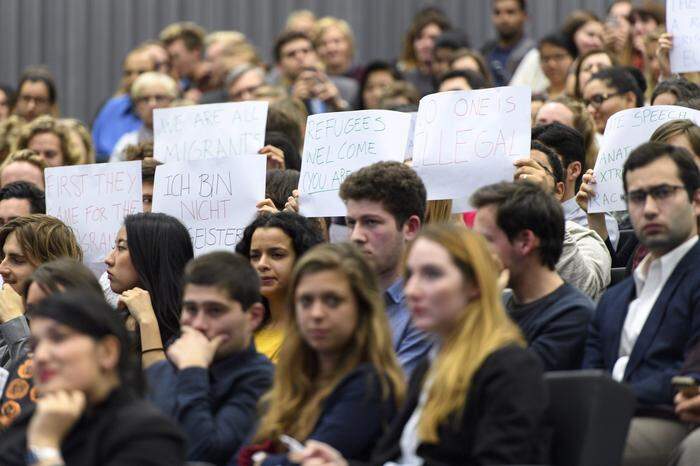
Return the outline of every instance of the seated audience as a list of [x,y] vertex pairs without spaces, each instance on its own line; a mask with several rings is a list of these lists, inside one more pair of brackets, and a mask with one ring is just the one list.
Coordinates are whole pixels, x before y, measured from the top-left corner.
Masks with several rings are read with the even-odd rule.
[[[393,351],[389,327],[377,278],[360,251],[349,243],[318,245],[304,255],[296,265],[291,279],[288,303],[291,314],[272,390],[265,398],[266,410],[254,439],[258,443],[266,443],[262,450],[270,452],[259,463],[265,466],[293,464],[299,461],[292,452],[285,454],[279,439],[283,434],[304,442],[311,439],[329,444],[351,460],[368,461],[374,446],[394,417],[404,392],[404,377]],[[239,459],[239,464],[245,455],[254,452],[258,448],[247,448]]]
[[6,430],[0,433],[0,462],[3,466],[76,464],[87,465],[147,464],[167,466],[184,464],[183,437],[175,426],[139,397],[141,377],[133,356],[130,352],[127,332],[117,316],[101,296],[83,292],[74,292],[51,295],[32,309],[33,360],[36,367],[36,388],[42,395],[35,409],[20,417]]
[[350,234],[349,239],[361,249],[377,274],[383,291],[387,314],[392,332],[392,342],[401,366],[408,376],[428,351],[431,345],[425,334],[414,327],[411,321],[404,291],[404,280],[401,273],[405,252],[409,242],[414,240],[424,221],[426,208],[426,191],[422,181],[414,170],[399,162],[378,162],[352,173],[341,185],[339,195],[347,207],[346,221]]
[[[516,325],[509,319],[502,306],[496,266],[483,239],[467,229],[451,226],[427,227],[411,246],[406,265],[406,290],[415,325],[436,339],[436,345],[413,373],[404,404],[388,431],[379,441],[367,465],[428,464],[545,464],[548,459],[544,421],[548,398],[542,375],[542,366],[537,357],[524,349],[523,339]],[[349,464],[338,452],[323,443],[309,441],[301,455],[304,464],[312,464],[312,460],[321,460],[320,464],[339,466]]]
[[583,89],[590,79],[592,75],[604,69],[619,65],[616,58],[611,52],[600,49],[593,49],[581,55],[576,62],[574,73],[574,90],[573,97],[578,100],[583,99]]
[[6,185],[0,188],[0,227],[4,225],[15,218],[26,216],[32,214],[46,214],[45,197],[44,192],[33,184],[25,181],[17,181]]
[[[601,298],[591,325],[584,355],[583,368],[604,369],[616,380],[629,385],[637,399],[637,413],[631,424],[623,464],[665,464],[669,454],[686,434],[686,427],[672,417],[673,393],[670,380],[680,369],[685,355],[700,337],[700,322],[693,317],[700,308],[700,298],[696,295],[700,286],[700,276],[695,265],[700,259],[700,246],[697,242],[697,216],[700,211],[700,173],[692,156],[684,149],[651,141],[636,148],[625,162],[622,175],[626,202],[637,239],[650,251],[631,276],[613,287]],[[657,417],[666,411],[666,417]]]
[[284,340],[287,318],[289,313],[287,301],[290,279],[294,265],[310,248],[323,241],[321,232],[316,224],[311,220],[294,213],[286,212],[273,213],[263,212],[244,230],[242,239],[236,246],[236,251],[248,259],[259,275],[261,282],[261,293],[265,300],[265,311],[264,318],[256,327],[254,336],[256,348],[274,362],[279,360],[281,347]]
[[32,150],[24,149],[12,153],[8,156],[0,167],[0,188],[10,183],[18,181],[26,181],[31,183],[43,190],[45,186],[44,170],[47,165],[43,157]]
[[47,68],[42,66],[33,66],[26,69],[20,78],[17,88],[17,100],[13,112],[20,117],[29,122],[42,115],[47,115],[56,117],[58,113],[57,102],[57,95],[56,86],[53,77]]
[[598,134],[603,134],[609,117],[622,110],[644,106],[643,92],[633,75],[623,67],[610,67],[602,70],[592,75],[590,79],[583,89],[582,100],[587,109],[594,119]]
[[363,76],[360,81],[358,109],[362,110],[375,109],[379,109],[379,102],[383,94],[389,86],[400,79],[398,72],[393,65],[383,61],[373,61],[367,65]]
[[[528,343],[529,348],[539,357],[546,371],[580,369],[588,326],[594,310],[593,302],[573,286],[565,282],[555,269],[562,252],[564,239],[564,218],[562,210],[553,197],[534,184],[526,182],[491,184],[476,191],[472,197],[472,203],[477,209],[474,225],[476,231],[483,234],[508,277],[507,285],[511,292],[505,295],[505,306],[508,313],[519,326]],[[534,144],[531,157],[535,159],[544,155],[541,148]]]
[[258,398],[272,385],[272,364],[262,355],[257,352],[251,338],[253,330],[262,319],[264,312],[259,292],[260,281],[254,269],[243,256],[224,251],[205,254],[190,261],[184,271],[181,324],[181,336],[171,344],[167,351],[168,360],[160,361],[147,368],[146,373],[149,389],[149,399],[177,422],[187,435],[187,460],[224,466],[239,448],[255,425]]
[[76,153],[70,149],[71,144],[69,130],[56,119],[48,115],[44,115],[35,119],[24,127],[16,144],[15,150],[29,149],[35,152],[44,159],[48,167],[54,167],[68,165],[75,165],[80,162],[76,157]]

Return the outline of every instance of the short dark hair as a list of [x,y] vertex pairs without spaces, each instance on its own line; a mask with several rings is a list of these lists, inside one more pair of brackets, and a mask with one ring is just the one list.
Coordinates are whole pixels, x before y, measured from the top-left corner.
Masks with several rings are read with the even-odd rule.
[[423,223],[425,216],[427,197],[425,186],[414,170],[400,162],[392,161],[388,162],[378,162],[362,168],[348,176],[340,186],[339,195],[346,204],[350,200],[368,200],[378,202],[393,216],[399,229],[412,216],[417,216]]
[[[526,12],[527,12],[527,4],[526,0],[516,0],[517,4],[518,3],[521,10],[521,11]],[[492,0],[493,5],[494,4],[498,2],[503,0]]]
[[0,200],[12,199],[13,198],[29,200],[30,208],[30,214],[46,214],[45,193],[32,183],[24,181],[15,181],[0,188]]
[[297,189],[300,176],[299,171],[289,169],[283,170],[276,169],[267,171],[266,175],[265,196],[267,199],[271,199],[277,209],[283,211],[288,198],[292,196],[293,190]]
[[11,86],[7,84],[0,84],[0,89],[6,96],[7,101],[7,105],[10,111],[12,111],[15,105],[16,101],[16,93],[15,89]]
[[445,73],[439,78],[438,87],[439,88],[445,80],[455,78],[461,78],[465,79],[471,88],[475,90],[484,88],[486,86],[486,82],[484,78],[478,73],[474,71],[470,70],[452,70]]
[[314,44],[312,39],[304,32],[291,30],[288,30],[281,33],[277,38],[274,45],[273,51],[273,55],[276,63],[279,63],[281,59],[281,51],[284,46],[289,43],[293,41],[302,39],[307,40],[310,44],[312,48],[314,48]]
[[608,86],[614,88],[617,92],[622,93],[632,92],[635,96],[636,100],[636,106],[641,108],[644,104],[644,100],[643,93],[637,81],[627,68],[618,66],[614,66],[599,71],[592,75],[588,82],[595,80],[603,81]]
[[700,110],[700,96],[696,97],[694,97],[677,101],[675,105],[680,106],[697,110]]
[[57,91],[54,79],[48,68],[41,66],[31,66],[24,71],[20,78],[17,88],[17,94],[19,95],[22,87],[25,82],[42,82],[47,88],[50,105],[55,104],[57,99]]
[[628,172],[633,171],[646,166],[661,158],[668,157],[674,162],[678,170],[678,174],[689,197],[692,201],[695,191],[700,187],[700,172],[693,156],[685,149],[668,144],[659,142],[648,142],[641,145],[632,151],[624,164],[622,174],[624,191],[627,193],[628,188],[626,176]]
[[700,97],[700,86],[682,77],[676,77],[659,82],[652,92],[651,101],[652,106],[654,101],[659,95],[666,93],[670,93],[674,95],[678,101],[681,101],[690,99]]
[[562,165],[565,170],[571,163],[578,162],[581,164],[581,172],[576,181],[576,189],[580,186],[585,166],[585,159],[586,155],[584,139],[582,134],[577,130],[557,122],[549,124],[538,126],[532,129],[531,138],[540,142],[552,149],[563,159]]
[[272,145],[282,150],[286,169],[290,169],[299,171],[301,168],[301,157],[291,137],[280,131],[267,131],[265,134],[265,145]]
[[555,32],[544,36],[538,43],[538,50],[541,50],[541,47],[545,44],[564,49],[572,58],[576,58],[578,54],[575,46],[572,42],[568,40],[566,36],[559,32]]
[[301,256],[312,247],[324,241],[322,233],[317,224],[311,219],[302,216],[295,213],[283,211],[275,213],[261,212],[245,229],[241,239],[236,246],[235,251],[249,259],[253,233],[259,228],[279,228],[291,239],[295,254],[298,259]]
[[300,126],[290,113],[271,104],[268,109],[267,117],[266,130],[269,132],[275,131],[285,134],[292,144],[298,149],[302,147],[303,143],[303,135]]
[[470,41],[467,33],[460,29],[451,29],[442,32],[435,41],[434,48],[433,50],[440,48],[446,48],[452,51],[455,51],[462,48],[470,48]]
[[533,138],[531,141],[531,150],[542,152],[547,158],[552,170],[552,175],[556,183],[563,182],[565,181],[564,172],[561,161],[555,151],[541,142]]
[[524,182],[502,182],[482,187],[471,196],[471,204],[478,209],[486,206],[495,205],[497,210],[496,223],[511,242],[522,230],[531,230],[540,240],[539,252],[542,263],[552,270],[554,270],[562,252],[565,232],[565,220],[561,204],[552,196],[534,183]]
[[226,251],[216,251],[193,258],[186,266],[184,272],[184,285],[192,284],[202,286],[213,286],[226,293],[229,298],[240,303],[244,311],[249,309],[253,304],[262,302],[260,291],[260,278],[248,259],[239,254]]
[[364,92],[369,78],[373,73],[381,71],[386,72],[391,74],[395,81],[401,80],[402,76],[393,64],[385,61],[377,60],[369,63],[365,69],[360,80],[358,95],[359,109],[366,109],[366,105],[364,101]]

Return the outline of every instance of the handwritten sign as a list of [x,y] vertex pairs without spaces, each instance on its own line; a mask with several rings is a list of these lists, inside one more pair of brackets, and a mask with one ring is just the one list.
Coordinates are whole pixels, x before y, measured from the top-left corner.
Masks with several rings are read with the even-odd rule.
[[528,158],[530,143],[530,88],[523,86],[514,86],[468,91],[456,91],[431,94],[422,98],[419,107],[414,137],[413,167],[425,183],[429,200],[438,199],[458,199],[467,197],[480,187],[500,181],[512,180],[514,169],[513,163],[517,158]]
[[154,157],[163,162],[177,162],[256,154],[264,145],[264,140],[268,102],[251,101],[247,102],[212,104],[154,110]]
[[394,161],[403,162],[408,139],[411,114],[382,110],[358,111],[317,114],[310,116],[307,121],[299,186],[301,214],[310,217],[344,216],[346,212],[344,204],[337,194],[343,181],[354,171],[379,161]]
[[153,211],[166,213],[179,219],[188,228],[196,255],[214,250],[225,249],[231,252],[242,236],[243,231],[256,214],[256,203],[265,198],[265,181],[266,159],[263,155],[246,156],[183,162],[171,162],[157,167],[154,182]]
[[675,73],[700,71],[700,0],[667,0],[666,11],[666,18],[667,30],[673,35],[673,47],[670,52],[671,71]]
[[589,207],[589,212],[608,212],[626,210],[626,205],[621,197],[624,192],[622,177],[622,169],[627,158],[634,149],[647,141],[656,129],[668,121],[680,119],[690,119],[696,122],[700,122],[700,111],[678,106],[667,106],[663,105],[623,110],[612,115],[607,122],[603,138],[594,169],[596,180],[596,196],[592,198]]
[[416,120],[417,116],[417,112],[410,112],[411,120],[409,128],[408,143],[407,141],[406,151],[404,159],[406,161],[412,161],[413,157],[414,143],[414,137]]
[[102,164],[95,164],[47,168],[45,172],[46,202],[46,214],[57,217],[72,228],[82,249],[85,263],[97,263],[103,261],[115,243],[115,239],[126,215],[142,212],[142,200],[141,161]]

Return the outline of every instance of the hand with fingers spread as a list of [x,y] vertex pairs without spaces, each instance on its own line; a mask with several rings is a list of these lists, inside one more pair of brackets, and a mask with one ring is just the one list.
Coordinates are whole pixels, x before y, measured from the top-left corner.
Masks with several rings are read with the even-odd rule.
[[217,335],[210,340],[201,332],[189,326],[183,326],[181,336],[168,348],[167,353],[168,357],[177,368],[181,370],[190,367],[197,367],[208,368],[212,363],[217,350],[228,338],[228,336],[222,335]]
[[273,199],[266,198],[265,200],[261,201],[259,201],[256,205],[257,210],[260,212],[264,212],[275,213],[279,212],[279,211],[272,200]]
[[42,447],[59,449],[65,437],[82,415],[86,405],[86,398],[84,393],[78,390],[68,391],[61,390],[43,395],[37,402],[35,411],[32,417],[27,430],[27,444],[34,447]]
[[267,170],[277,169],[284,170],[285,166],[284,152],[279,148],[275,146],[271,145],[266,145],[257,152],[267,157]]
[[22,298],[9,284],[5,283],[0,291],[0,323],[5,323],[13,319],[24,315],[24,307]]

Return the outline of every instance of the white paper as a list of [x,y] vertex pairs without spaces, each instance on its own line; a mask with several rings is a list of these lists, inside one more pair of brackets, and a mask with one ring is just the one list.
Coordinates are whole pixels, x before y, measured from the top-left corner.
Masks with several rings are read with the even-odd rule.
[[432,94],[423,97],[420,102],[414,137],[413,167],[425,183],[429,200],[440,199],[461,199],[469,196],[480,187],[500,181],[512,180],[515,169],[513,163],[516,159],[529,157],[531,116],[530,111],[530,88],[525,86],[512,86],[469,91],[455,91]]
[[195,255],[199,255],[210,251],[223,249],[232,251],[242,236],[243,230],[253,219],[256,214],[256,203],[265,198],[265,183],[266,157],[259,155],[244,156],[183,162],[171,162],[157,167],[154,182],[153,211],[166,213],[180,219],[188,230],[192,239]]
[[46,214],[57,217],[72,228],[82,249],[85,263],[102,262],[113,247],[118,232],[126,215],[143,212],[142,195],[141,161],[69,166],[49,168],[45,169],[46,203]]
[[676,73],[700,71],[700,0],[667,0],[666,9],[666,23],[668,32],[673,35],[673,47],[670,53],[671,72]]
[[406,150],[404,160],[407,161],[411,161],[413,157],[414,143],[415,123],[416,125],[417,112],[410,112],[411,120],[409,128],[408,141],[406,146]]
[[626,205],[621,197],[624,192],[622,177],[622,169],[630,153],[638,146],[648,141],[650,137],[657,128],[669,121],[681,119],[689,119],[700,123],[700,112],[686,107],[663,105],[629,109],[617,112],[608,119],[603,138],[594,169],[596,180],[596,196],[590,200],[589,212],[594,213],[626,210]]
[[264,145],[268,103],[259,101],[211,104],[158,109],[154,110],[154,158],[163,162],[177,162],[256,154]]
[[355,171],[379,161],[394,161],[403,162],[408,139],[411,114],[384,110],[365,110],[361,111],[326,113],[309,116],[307,122],[299,186],[300,194],[300,213],[308,217],[344,216],[346,212],[345,206],[338,195],[338,191],[345,178]]

